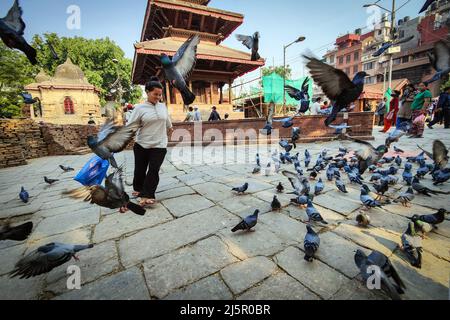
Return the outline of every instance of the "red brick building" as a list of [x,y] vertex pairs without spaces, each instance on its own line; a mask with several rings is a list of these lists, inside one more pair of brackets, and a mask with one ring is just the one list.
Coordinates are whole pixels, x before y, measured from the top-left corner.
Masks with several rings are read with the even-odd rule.
[[358,34],[348,34],[343,36],[336,39],[337,52],[336,55],[336,68],[343,70],[349,77],[351,77],[358,72],[361,71],[361,63],[362,47],[361,36]]

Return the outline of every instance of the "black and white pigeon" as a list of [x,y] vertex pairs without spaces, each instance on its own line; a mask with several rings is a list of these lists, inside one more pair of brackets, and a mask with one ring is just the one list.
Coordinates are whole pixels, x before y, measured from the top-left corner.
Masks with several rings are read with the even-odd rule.
[[359,171],[361,175],[365,173],[368,168],[372,165],[376,165],[383,157],[388,151],[388,147],[385,145],[381,145],[375,148],[369,142],[356,139],[347,136],[347,138],[354,142],[358,143],[361,149],[356,151],[355,154],[359,161]]
[[8,222],[4,225],[0,226],[0,241],[5,240],[22,241],[26,240],[31,233],[33,228],[33,223],[31,222],[27,222],[27,223],[14,227],[12,227]]
[[309,86],[310,79],[307,77],[304,81],[300,90],[288,85],[285,86],[285,89],[289,96],[294,99],[298,101],[299,101],[299,108],[298,113],[300,114],[304,114],[308,111],[310,107]]
[[47,184],[52,185],[57,182],[60,180],[55,179],[51,179],[47,177],[44,177],[44,180]]
[[115,126],[111,120],[108,120],[102,127],[97,136],[88,136],[88,145],[93,152],[103,160],[109,160],[112,166],[117,169],[119,168],[113,154],[121,152],[125,149],[132,140],[140,126],[139,121],[126,126]]
[[405,207],[410,207],[410,203],[415,199],[415,196],[414,191],[412,187],[409,187],[407,191],[400,194],[394,201],[394,203],[400,203]]
[[248,189],[249,188],[249,184],[247,183],[246,182],[243,186],[234,188],[231,190],[240,194],[241,194],[245,193]]
[[17,49],[23,52],[27,57],[31,64],[36,65],[38,62],[36,58],[37,54],[36,50],[28,44],[24,37],[24,32],[26,25],[22,18],[23,11],[19,4],[19,0],[15,0],[13,5],[10,9],[5,17],[0,19],[0,38],[2,39],[6,46],[12,49]]
[[434,54],[427,53],[432,66],[436,71],[432,78],[424,82],[427,86],[432,83],[441,79],[447,79],[450,72],[450,46],[445,40],[440,40],[434,44]]
[[258,210],[256,210],[253,215],[251,215],[247,217],[236,226],[232,229],[232,231],[233,233],[241,230],[244,231],[249,231],[254,228],[257,224],[260,211]]
[[10,274],[11,278],[19,277],[22,279],[27,279],[48,273],[55,268],[68,262],[73,258],[79,260],[75,253],[88,249],[93,248],[93,245],[74,245],[59,243],[51,243],[40,247],[23,258],[16,264],[14,269]]
[[408,259],[412,266],[421,269],[422,265],[422,238],[418,235],[414,222],[411,221],[408,225],[407,231],[403,234],[401,238],[402,242],[402,249],[405,253]]
[[448,150],[441,140],[435,140],[433,143],[433,153],[428,152],[423,149],[419,146],[418,146],[429,158],[433,159],[437,169],[444,169],[447,165],[449,160],[448,151]]
[[74,168],[68,167],[69,166],[60,165],[59,167],[65,172],[70,172],[75,170]]
[[335,68],[315,58],[304,55],[304,58],[308,60],[307,66],[309,69],[312,77],[317,84],[321,87],[323,91],[330,100],[334,102],[333,109],[329,117],[325,121],[325,125],[328,126],[336,120],[338,113],[344,109],[348,109],[349,105],[358,99],[363,91],[364,87],[364,80],[367,75],[367,72],[358,72],[351,81],[344,71]]
[[307,225],[306,227],[307,229],[307,233],[305,237],[304,242],[305,255],[304,260],[311,262],[315,259],[315,255],[318,250],[320,246],[320,238],[319,236],[314,230],[311,226]]
[[[381,286],[380,290],[381,290],[393,300],[401,300],[400,294],[403,294],[406,287],[392,264],[386,256],[379,252],[375,251],[368,256],[365,253],[358,249],[354,257],[356,265],[360,269],[362,278],[365,282],[369,281],[370,277],[374,275],[374,270],[379,269],[379,274],[378,274]],[[389,279],[392,278],[393,282]]]
[[280,201],[279,201],[277,196],[275,195],[271,204],[272,211],[280,211],[282,206],[281,205]]
[[172,59],[167,55],[163,53],[160,58],[165,75],[166,80],[175,88],[179,91],[182,97],[184,105],[190,105],[195,101],[196,97],[191,91],[187,83],[187,81],[195,66],[196,62],[197,48],[200,42],[200,36],[196,34],[187,39],[185,43],[181,46],[175,54]]
[[256,61],[260,59],[260,56],[258,52],[259,50],[259,42],[260,36],[259,32],[255,32],[253,36],[250,36],[238,34],[236,36],[237,40],[243,43],[243,45],[250,49],[252,53],[251,57],[251,61]]
[[98,185],[87,187],[82,187],[71,191],[63,192],[63,195],[67,195],[75,199],[83,199],[84,201],[88,201],[101,207],[112,209],[121,209],[125,207],[132,211],[134,213],[141,216],[145,215],[146,211],[144,208],[130,201],[130,196],[124,191],[123,173],[123,169],[119,168],[108,176],[105,181],[105,187]]

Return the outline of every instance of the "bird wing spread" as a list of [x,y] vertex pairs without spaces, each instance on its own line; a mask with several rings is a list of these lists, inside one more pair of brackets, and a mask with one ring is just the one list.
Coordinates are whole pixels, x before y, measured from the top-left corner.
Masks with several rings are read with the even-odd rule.
[[132,140],[136,132],[139,128],[140,124],[137,122],[129,125],[120,127],[116,127],[114,132],[111,132],[106,138],[101,141],[101,145],[109,150],[113,153],[117,153],[123,151]]
[[196,61],[197,47],[200,42],[200,38],[197,34],[189,38],[180,48],[175,55],[172,61],[175,65],[176,69],[180,72],[184,79],[187,79],[192,71],[195,65]]
[[291,86],[287,85],[286,84],[285,89],[286,91],[290,97],[299,101],[302,99],[302,92],[299,90]]
[[287,171],[284,171],[283,174],[285,176],[288,178],[292,186],[296,192],[300,195],[304,187],[303,185],[298,178],[297,175]]
[[240,35],[242,34],[237,34],[236,36],[237,40],[241,42],[249,49],[253,49],[253,38],[252,36]]
[[309,61],[307,65],[314,80],[322,89],[329,99],[336,100],[343,91],[347,89],[353,89],[355,86],[349,78],[344,72],[318,60],[318,59],[305,56]]
[[22,15],[23,11],[18,2],[18,0],[16,0],[11,8],[8,13],[7,16],[2,19],[4,23],[8,25],[8,26],[19,34],[22,35],[24,34],[24,30],[26,26],[23,20],[22,19]]
[[437,71],[443,71],[449,68],[450,66],[450,48],[448,44],[447,45],[444,41],[440,41],[436,43],[434,48],[435,54],[434,56],[436,60],[435,64],[436,64]]
[[440,141],[436,140],[433,145],[433,156],[434,162],[440,166],[440,168],[444,168],[447,165],[448,161],[448,151],[444,144]]

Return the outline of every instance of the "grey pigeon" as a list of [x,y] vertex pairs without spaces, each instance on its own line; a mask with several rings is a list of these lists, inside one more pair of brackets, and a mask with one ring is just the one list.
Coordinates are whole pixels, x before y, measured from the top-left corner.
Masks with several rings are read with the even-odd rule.
[[[385,259],[377,253],[372,253],[368,258],[362,250],[357,250],[354,258],[356,266],[360,269],[361,275],[366,284],[370,277],[374,275],[374,271],[369,269],[371,267],[378,267],[380,279],[381,288],[380,289],[385,293],[393,300],[401,300],[400,295],[402,293],[404,293],[402,288],[404,285],[400,278],[398,274],[386,256],[386,259]],[[395,283],[391,282],[392,281],[388,278],[392,277]],[[389,276],[386,273],[387,270],[389,272]],[[397,280],[401,284],[397,285]]]
[[360,199],[362,204],[367,208],[371,208],[380,207],[382,206],[381,203],[375,200],[371,197],[369,195],[366,188],[362,187],[364,188],[361,188],[361,192]]
[[407,231],[403,234],[401,238],[402,242],[402,249],[405,253],[411,265],[421,270],[422,264],[422,239],[417,233],[414,222],[410,222]]
[[76,170],[72,168],[67,166],[60,165],[59,167],[65,172],[70,172]]
[[259,50],[259,42],[260,36],[259,32],[255,32],[253,36],[250,36],[238,34],[236,36],[237,40],[243,43],[247,48],[251,50],[252,55],[251,56],[251,61],[256,61],[260,59],[260,56],[258,52]]
[[450,194],[449,192],[444,192],[430,189],[421,184],[418,177],[414,177],[413,179],[412,186],[415,191],[420,194],[430,197],[432,197],[431,193],[432,194],[435,195],[439,194],[443,194],[446,195]]
[[403,193],[400,194],[397,199],[394,200],[395,203],[400,203],[405,207],[409,207],[409,204],[413,201],[415,197],[413,188],[411,187],[409,187],[407,191]]
[[0,241],[5,240],[23,241],[27,239],[31,232],[33,228],[33,224],[32,222],[28,222],[26,223],[15,227],[11,227],[9,223],[6,224],[2,226],[0,226]]
[[[418,147],[430,158],[434,160],[434,162],[438,169],[443,169],[447,166],[449,159],[448,154],[448,150],[443,143],[439,140],[435,140],[433,143],[433,153],[428,152],[424,150],[419,146]],[[421,159],[416,160],[420,162]]]
[[122,209],[124,206],[134,213],[141,216],[145,215],[146,211],[144,208],[130,201],[130,196],[124,191],[123,173],[123,169],[119,168],[105,179],[105,187],[98,185],[87,187],[83,187],[67,192],[63,192],[63,195],[67,195],[75,199],[82,199],[85,201],[89,201],[93,204],[106,208],[113,209]]
[[305,237],[304,242],[305,255],[304,259],[309,262],[313,262],[314,258],[315,258],[315,254],[318,250],[320,246],[320,239],[319,235],[315,232],[311,226],[307,225],[306,227],[307,229],[307,233]]
[[367,75],[365,72],[358,72],[352,80],[341,70],[335,68],[315,58],[309,57],[304,55],[304,58],[308,60],[307,66],[310,70],[311,75],[315,82],[319,85],[330,100],[335,102],[333,108],[331,115],[325,120],[325,125],[328,126],[334,122],[339,112],[349,107],[350,104],[358,99],[363,91],[364,87],[364,80]]
[[309,183],[307,178],[305,177],[299,177],[293,173],[287,171],[283,171],[282,174],[289,179],[289,180],[291,184],[294,189],[294,194],[298,195],[296,196],[301,196],[309,193]]
[[444,209],[440,209],[437,213],[429,215],[423,215],[419,216],[419,220],[432,225],[433,227],[437,228],[437,226],[445,221],[445,219],[447,211]]
[[347,137],[352,141],[358,143],[360,146],[362,148],[355,153],[359,161],[359,171],[361,175],[364,174],[367,169],[372,165],[376,165],[383,157],[388,151],[388,147],[385,145],[381,145],[375,149],[369,142]]
[[344,183],[340,178],[337,178],[335,182],[335,184],[339,191],[340,191],[344,193],[348,193],[348,192]]
[[328,222],[324,220],[324,219],[315,207],[310,199],[308,199],[306,212],[309,219],[309,222],[317,222],[322,223],[327,225],[328,223]]
[[231,190],[234,191],[240,194],[241,194],[245,193],[248,189],[249,188],[249,184],[247,183],[246,182],[243,186],[234,188]]
[[253,215],[251,215],[247,217],[235,227],[232,230],[233,233],[239,231],[239,230],[248,231],[255,227],[258,221],[259,210],[256,210]]
[[18,276],[22,279],[26,279],[44,274],[49,272],[55,268],[64,264],[73,258],[77,260],[76,253],[88,249],[93,248],[93,245],[72,245],[60,243],[52,243],[39,247],[39,248],[20,260],[15,266],[14,270],[10,274],[11,279]]
[[172,59],[165,54],[161,54],[161,62],[165,73],[166,79],[171,85],[179,91],[183,99],[184,105],[190,105],[194,102],[196,97],[190,90],[186,82],[195,66],[196,60],[197,48],[200,41],[200,35],[193,35],[181,46]]
[[2,39],[6,46],[12,49],[17,49],[23,52],[27,57],[31,64],[36,65],[38,60],[36,59],[37,53],[35,49],[27,43],[24,37],[24,31],[26,26],[22,18],[23,11],[19,4],[19,0],[15,0],[14,4],[10,9],[5,17],[0,19],[0,38]]
[[395,152],[398,153],[404,154],[403,153],[405,152],[403,150],[395,146],[393,147]]
[[103,160],[109,160],[112,166],[117,169],[119,168],[113,155],[116,153],[122,152],[132,140],[140,126],[139,121],[126,126],[115,126],[111,120],[108,120],[102,127],[97,136],[88,136],[88,145],[93,152]]
[[44,180],[47,184],[52,185],[57,182],[60,180],[55,179],[51,179],[47,177],[44,177]]
[[315,194],[316,196],[320,194],[324,190],[325,186],[321,178],[320,178],[316,185],[315,186]]

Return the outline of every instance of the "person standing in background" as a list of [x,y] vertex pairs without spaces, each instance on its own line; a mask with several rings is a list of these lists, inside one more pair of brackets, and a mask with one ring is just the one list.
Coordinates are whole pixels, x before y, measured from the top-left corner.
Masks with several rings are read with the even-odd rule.
[[209,121],[221,121],[221,119],[220,115],[217,111],[217,108],[214,106],[213,105],[211,114],[208,120]]
[[387,116],[385,117],[384,122],[384,128],[381,132],[385,133],[389,131],[392,126],[392,125],[396,124],[397,120],[397,116],[399,109],[399,99],[400,93],[399,91],[395,91],[392,95],[392,99],[391,99],[389,112]]
[[378,126],[383,126],[384,122],[384,117],[386,110],[386,105],[387,99],[385,98],[381,101],[380,101],[377,107],[376,113],[378,114],[379,118]]
[[417,93],[415,97],[411,107],[412,111],[412,118],[413,124],[410,133],[410,138],[422,138],[423,136],[425,126],[425,122],[424,118],[426,117],[429,107],[431,103],[432,95],[424,83],[419,83],[419,93]]
[[198,106],[194,106],[194,122],[201,122],[202,120],[202,116],[200,111],[199,110]]
[[186,117],[184,121],[185,122],[193,122],[194,120],[194,109],[191,107],[189,107]]
[[402,97],[399,104],[399,111],[397,117],[397,121],[396,126],[398,130],[402,127],[402,123],[406,123],[404,122],[410,123],[411,121],[412,115],[412,111],[411,107],[413,100],[414,102],[415,92],[416,90],[414,86],[415,85],[409,84],[405,89]]
[[428,126],[432,130],[434,125],[443,121],[444,121],[444,125],[445,129],[450,129],[450,86],[449,86],[444,89],[444,91],[440,94],[435,113],[434,120],[429,123]]
[[319,115],[321,112],[321,104],[322,98],[318,97],[320,98],[317,98],[315,103],[311,106],[311,115]]

